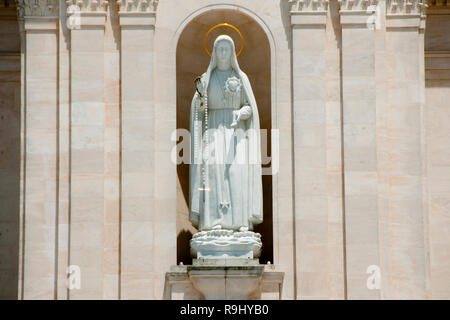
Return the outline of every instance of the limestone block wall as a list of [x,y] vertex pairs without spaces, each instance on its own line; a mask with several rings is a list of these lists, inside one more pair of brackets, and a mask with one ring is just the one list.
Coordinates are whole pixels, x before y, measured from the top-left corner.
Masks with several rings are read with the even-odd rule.
[[363,280],[367,279],[366,270],[369,265],[380,265],[378,247],[378,231],[377,178],[376,137],[376,80],[375,63],[376,57],[375,28],[368,28],[367,23],[370,12],[366,9],[375,2],[357,2],[343,1],[340,10],[340,22],[342,26],[342,93],[343,153],[345,224],[345,232],[347,287],[347,298],[352,299],[357,297],[372,298],[379,298],[380,290],[368,290]]
[[[201,23],[236,12],[247,17],[241,27],[259,25],[248,32],[263,32],[271,53],[263,57],[270,73],[270,94],[256,96],[264,107],[263,118],[278,134],[272,136],[272,147],[278,145],[279,163],[266,196],[272,196],[273,268],[285,273],[282,299],[355,299],[450,298],[449,182],[448,109],[450,78],[449,7],[441,0],[429,1],[427,11],[421,1],[362,0],[348,1],[272,0],[250,1],[245,0],[57,1],[37,1],[36,7],[25,1],[5,1],[0,14],[0,298],[47,299],[162,299],[166,272],[177,262],[177,236],[186,228],[186,198],[182,194],[176,165],[171,159],[175,144],[171,137],[177,126],[177,47],[182,33],[191,26],[201,29]],[[380,288],[366,285],[370,276],[382,279]],[[81,278],[80,288],[68,287],[68,266],[71,280]],[[195,54],[195,46],[182,49],[189,55]],[[251,40],[243,50],[252,50]]]

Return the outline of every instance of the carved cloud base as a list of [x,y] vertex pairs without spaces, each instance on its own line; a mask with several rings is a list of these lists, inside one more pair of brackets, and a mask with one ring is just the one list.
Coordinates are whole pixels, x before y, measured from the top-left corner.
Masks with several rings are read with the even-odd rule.
[[232,230],[216,230],[202,231],[194,234],[190,243],[191,247],[191,256],[198,259],[216,259],[220,258],[247,259],[254,259],[259,257],[261,253],[262,243],[260,234],[250,231],[236,232]]

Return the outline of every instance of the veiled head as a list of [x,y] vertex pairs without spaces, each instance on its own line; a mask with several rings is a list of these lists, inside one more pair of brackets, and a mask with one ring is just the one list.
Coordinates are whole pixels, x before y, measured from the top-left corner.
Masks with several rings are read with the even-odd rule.
[[231,58],[232,48],[230,43],[226,40],[222,40],[217,43],[215,52],[218,63],[225,64],[223,65],[231,66]]
[[214,45],[212,59],[215,59],[217,66],[221,69],[227,69],[233,66],[233,60],[236,60],[236,56],[234,44],[232,38],[226,35],[220,35],[215,39]]
[[[241,77],[243,73],[240,68],[237,59],[237,55],[235,51],[234,43],[231,37],[227,35],[220,35],[215,39],[212,52],[211,57],[210,63],[206,72],[203,78],[203,87],[208,89],[210,77],[212,73],[216,68],[220,70],[227,70],[231,68],[237,73],[238,77]],[[251,88],[248,89],[251,90]]]

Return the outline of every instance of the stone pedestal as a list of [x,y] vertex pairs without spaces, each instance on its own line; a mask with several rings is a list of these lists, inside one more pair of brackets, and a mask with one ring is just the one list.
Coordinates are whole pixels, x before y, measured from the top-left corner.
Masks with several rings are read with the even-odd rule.
[[164,294],[164,298],[170,300],[243,300],[280,299],[284,274],[285,273],[276,271],[275,267],[271,265],[259,265],[257,259],[195,259],[193,265],[187,266],[173,266],[170,272],[166,273],[166,280]]
[[193,237],[190,243],[193,265],[187,266],[173,266],[166,276],[165,291],[164,295],[165,299],[215,300],[257,300],[262,298],[271,299],[280,299],[284,273],[275,271],[274,267],[270,265],[260,265],[258,258],[261,253],[262,242],[260,234],[250,231],[237,231],[222,229],[197,232]]
[[264,266],[259,265],[257,266],[192,266],[188,267],[189,278],[194,287],[201,295],[205,300],[242,300],[257,299],[260,294],[260,287]]

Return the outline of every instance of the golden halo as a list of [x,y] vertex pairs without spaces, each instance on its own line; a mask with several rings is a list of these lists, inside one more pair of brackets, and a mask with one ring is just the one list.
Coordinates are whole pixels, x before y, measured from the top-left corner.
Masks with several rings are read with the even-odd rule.
[[222,24],[218,24],[209,29],[204,38],[204,48],[207,54],[211,57],[211,52],[208,50],[207,45],[207,39],[210,33],[210,32],[219,27],[229,27],[236,31],[239,35],[241,39],[241,45],[240,49],[236,55],[238,57],[241,53],[243,49],[244,45],[244,42],[243,37],[239,29],[232,25],[227,23],[220,23]]

